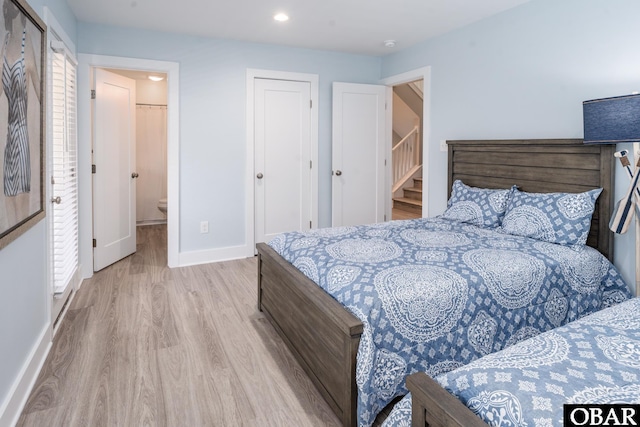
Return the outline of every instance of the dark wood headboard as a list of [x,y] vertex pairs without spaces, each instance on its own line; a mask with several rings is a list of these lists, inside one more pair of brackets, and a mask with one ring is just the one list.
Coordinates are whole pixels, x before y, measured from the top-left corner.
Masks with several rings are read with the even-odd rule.
[[521,190],[527,192],[582,192],[596,188],[604,188],[597,201],[587,244],[597,249],[612,261],[613,257],[613,233],[609,230],[608,225],[614,201],[614,159],[615,145],[584,145],[581,139],[535,139],[533,140],[462,140],[448,141],[448,187],[450,196],[453,182],[458,178],[469,186],[488,188],[509,188],[515,184]]

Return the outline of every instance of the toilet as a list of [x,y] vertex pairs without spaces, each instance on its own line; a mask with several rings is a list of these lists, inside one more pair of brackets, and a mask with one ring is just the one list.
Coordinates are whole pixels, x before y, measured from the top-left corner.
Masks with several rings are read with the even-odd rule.
[[167,213],[167,198],[163,198],[161,199],[160,199],[157,206],[160,211],[166,215]]

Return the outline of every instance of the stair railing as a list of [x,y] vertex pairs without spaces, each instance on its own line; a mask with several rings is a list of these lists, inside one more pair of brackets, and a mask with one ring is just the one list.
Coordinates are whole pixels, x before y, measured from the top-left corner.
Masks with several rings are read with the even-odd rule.
[[392,150],[392,163],[393,193],[403,186],[421,166],[420,149],[419,127],[415,126]]

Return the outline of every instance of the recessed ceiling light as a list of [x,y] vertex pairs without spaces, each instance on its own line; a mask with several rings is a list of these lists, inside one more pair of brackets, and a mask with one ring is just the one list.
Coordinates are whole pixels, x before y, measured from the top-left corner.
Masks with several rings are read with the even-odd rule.
[[278,14],[274,15],[274,20],[278,21],[279,22],[285,22],[289,20],[289,16],[287,14],[283,13],[276,13]]
[[396,41],[394,40],[385,40],[383,43],[385,47],[390,48],[394,48],[396,45]]
[[153,81],[156,82],[162,81],[165,78],[161,76],[149,75],[148,78]]

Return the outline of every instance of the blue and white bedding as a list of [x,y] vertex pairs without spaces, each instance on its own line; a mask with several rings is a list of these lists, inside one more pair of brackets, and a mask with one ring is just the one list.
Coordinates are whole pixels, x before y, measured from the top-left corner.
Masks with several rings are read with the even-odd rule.
[[322,229],[279,235],[269,243],[272,248],[351,311],[364,325],[357,358],[358,422],[360,426],[370,426],[378,413],[395,397],[406,393],[405,377],[413,372],[424,371],[433,376],[450,371],[497,350],[628,298],[630,294],[616,269],[596,250],[585,246],[582,250],[508,234],[442,218],[424,218],[410,221],[395,221],[373,225]]
[[[444,388],[459,399],[488,424],[495,426],[513,426],[518,425],[536,427],[561,425],[563,418],[563,404],[600,404],[617,403],[640,404],[640,298],[635,298],[593,314],[559,328],[526,340],[504,350],[484,357],[461,368],[435,378]],[[397,404],[382,427],[411,426],[411,394]]]

